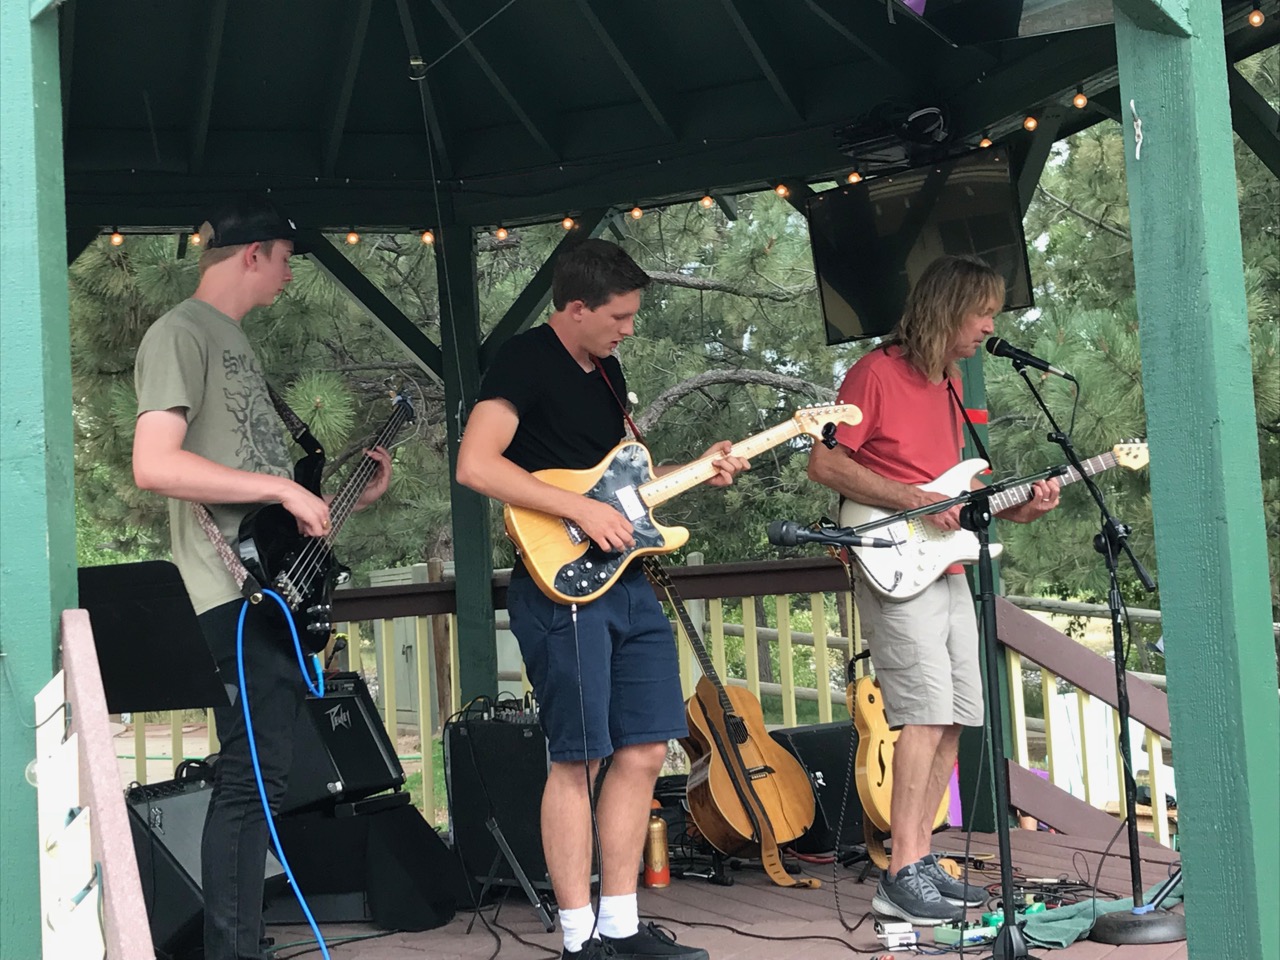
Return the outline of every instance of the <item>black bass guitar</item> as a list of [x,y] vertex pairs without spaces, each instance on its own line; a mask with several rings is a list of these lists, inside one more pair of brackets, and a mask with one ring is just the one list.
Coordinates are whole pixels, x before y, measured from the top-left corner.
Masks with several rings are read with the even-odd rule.
[[[324,650],[330,636],[333,587],[350,579],[350,570],[337,561],[331,548],[377,468],[373,458],[362,456],[330,503],[330,530],[320,538],[299,535],[296,520],[281,504],[267,505],[247,515],[239,527],[238,554],[250,575],[283,597],[301,630],[299,635],[312,653]],[[369,447],[388,447],[402,428],[416,418],[410,399],[398,393],[392,400],[392,413]],[[295,480],[319,496],[324,460],[322,452],[302,458],[295,468]]]

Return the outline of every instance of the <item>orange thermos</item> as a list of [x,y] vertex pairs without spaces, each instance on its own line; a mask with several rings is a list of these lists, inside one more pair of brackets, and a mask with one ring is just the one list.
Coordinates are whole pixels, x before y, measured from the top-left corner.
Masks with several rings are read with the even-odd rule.
[[648,888],[659,888],[668,887],[670,880],[670,870],[668,856],[668,844],[667,823],[662,817],[655,814],[649,819],[644,854],[644,886]]

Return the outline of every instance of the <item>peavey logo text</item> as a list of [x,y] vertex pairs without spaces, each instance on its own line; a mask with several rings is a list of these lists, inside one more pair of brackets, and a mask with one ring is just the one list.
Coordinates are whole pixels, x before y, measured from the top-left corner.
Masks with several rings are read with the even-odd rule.
[[331,730],[335,731],[340,727],[351,728],[351,718],[349,710],[345,708],[342,704],[338,704],[327,710],[326,714],[329,718],[331,725]]

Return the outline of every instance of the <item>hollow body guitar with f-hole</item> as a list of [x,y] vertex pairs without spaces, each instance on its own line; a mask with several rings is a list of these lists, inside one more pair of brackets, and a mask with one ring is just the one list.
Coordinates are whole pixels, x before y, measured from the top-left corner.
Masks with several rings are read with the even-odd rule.
[[[300,629],[299,638],[313,653],[325,649],[331,630],[330,617],[334,587],[349,578],[349,570],[334,558],[333,544],[376,470],[376,462],[363,454],[330,503],[330,529],[324,536],[310,537],[299,534],[296,519],[281,504],[272,504],[249,513],[241,523],[237,548],[240,560],[257,581],[278,593],[288,606]],[[369,447],[388,447],[402,428],[415,419],[415,410],[407,397],[398,394],[392,398],[393,411]],[[324,463],[323,450],[301,459],[295,468],[295,480],[319,497]]]

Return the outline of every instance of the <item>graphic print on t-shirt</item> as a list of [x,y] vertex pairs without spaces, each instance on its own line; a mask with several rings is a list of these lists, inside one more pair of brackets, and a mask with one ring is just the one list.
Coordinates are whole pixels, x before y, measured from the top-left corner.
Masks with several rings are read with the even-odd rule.
[[222,390],[227,409],[241,428],[238,433],[240,440],[236,453],[240,463],[240,469],[280,474],[280,464],[289,462],[281,432],[281,421],[265,389],[261,386],[265,381],[253,357],[224,350],[222,362],[228,384]]

